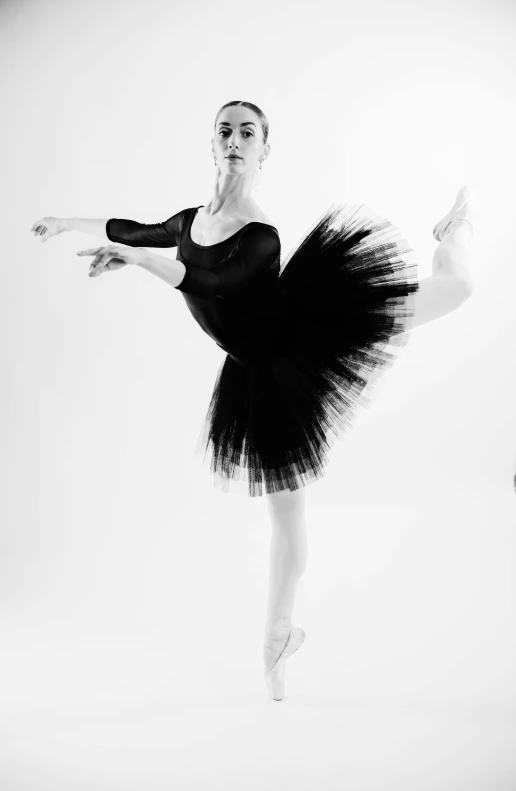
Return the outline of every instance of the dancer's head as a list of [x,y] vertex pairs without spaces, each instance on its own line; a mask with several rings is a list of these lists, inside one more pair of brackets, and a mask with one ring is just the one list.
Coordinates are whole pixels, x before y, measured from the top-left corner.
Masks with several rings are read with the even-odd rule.
[[[214,127],[214,137],[212,141],[212,152],[218,167],[217,174],[220,172],[229,176],[253,178],[260,165],[268,158],[270,151],[270,146],[267,142],[269,127],[268,120],[262,111],[254,104],[243,101],[232,101],[222,106],[216,115]],[[241,159],[231,159],[227,157],[231,154],[237,154]]]

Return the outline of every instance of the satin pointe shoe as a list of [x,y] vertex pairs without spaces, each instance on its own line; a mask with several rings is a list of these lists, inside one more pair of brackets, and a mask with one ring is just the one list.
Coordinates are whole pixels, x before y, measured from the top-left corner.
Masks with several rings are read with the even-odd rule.
[[476,229],[476,216],[473,207],[475,199],[474,189],[468,186],[463,186],[457,193],[456,199],[453,208],[433,227],[433,235],[437,242],[441,242],[449,229],[450,225],[455,222],[461,221],[467,223],[470,227],[473,235]]
[[274,700],[279,701],[283,699],[284,695],[285,669],[286,659],[301,647],[306,637],[304,630],[299,627],[287,627],[283,636],[275,636],[267,635],[264,644],[264,659],[266,667],[264,671],[264,676],[269,695]]

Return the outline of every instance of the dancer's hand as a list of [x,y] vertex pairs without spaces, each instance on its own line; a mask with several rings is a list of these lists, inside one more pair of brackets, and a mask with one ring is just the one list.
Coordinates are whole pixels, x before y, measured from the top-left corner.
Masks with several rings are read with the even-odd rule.
[[143,251],[142,248],[135,248],[127,246],[111,244],[107,246],[93,248],[76,252],[79,255],[95,255],[95,259],[90,263],[89,276],[94,277],[101,274],[105,271],[111,271],[122,268],[128,264],[138,265],[141,260]]
[[32,225],[31,230],[34,234],[36,236],[40,238],[40,242],[45,242],[52,237],[58,235],[66,230],[65,220],[64,219],[48,216],[38,220]]

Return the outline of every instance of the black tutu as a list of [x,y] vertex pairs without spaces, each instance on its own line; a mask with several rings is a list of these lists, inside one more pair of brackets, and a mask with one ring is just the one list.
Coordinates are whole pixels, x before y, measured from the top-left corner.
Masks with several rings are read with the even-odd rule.
[[217,485],[227,492],[234,481],[246,484],[250,497],[286,490],[293,491],[324,476],[330,449],[353,425],[359,408],[368,405],[375,378],[393,364],[399,352],[408,343],[407,320],[412,314],[407,298],[418,291],[417,264],[404,261],[401,256],[413,252],[396,228],[387,220],[374,221],[359,214],[360,208],[333,204],[281,265],[277,292],[267,309],[268,342],[261,342],[259,352],[251,356],[227,355],[218,372],[208,411],[201,429],[196,451],[208,460]]

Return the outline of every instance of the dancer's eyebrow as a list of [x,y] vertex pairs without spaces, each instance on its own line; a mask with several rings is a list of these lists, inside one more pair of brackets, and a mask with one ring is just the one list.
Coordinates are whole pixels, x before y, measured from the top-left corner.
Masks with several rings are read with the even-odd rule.
[[[239,125],[241,126],[251,124],[256,126],[257,125],[253,122],[244,122]],[[221,122],[220,121],[219,126],[229,126],[231,125],[227,122]]]

